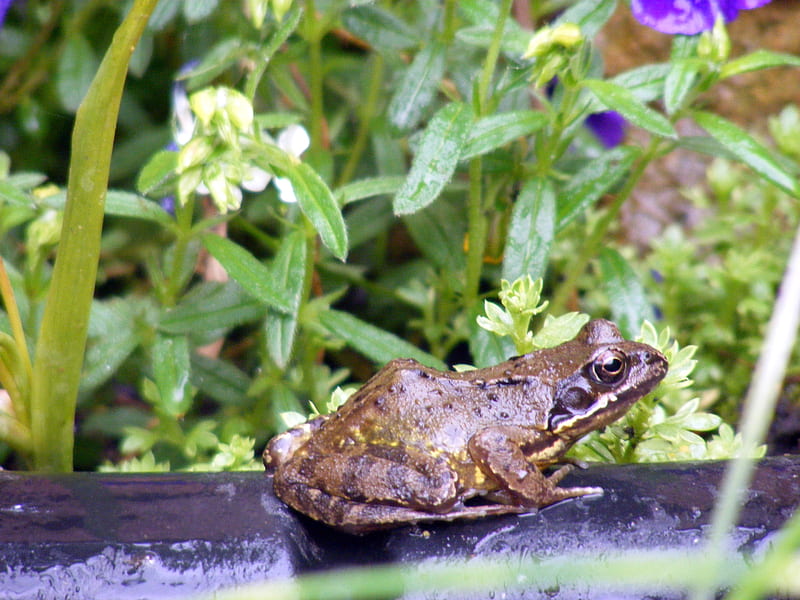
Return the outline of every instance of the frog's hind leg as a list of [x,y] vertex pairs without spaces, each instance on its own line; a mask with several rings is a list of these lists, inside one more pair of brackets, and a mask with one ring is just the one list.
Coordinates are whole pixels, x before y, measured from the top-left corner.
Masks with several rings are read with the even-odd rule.
[[[292,458],[275,474],[275,488],[280,498],[298,510],[307,514],[311,513],[317,501],[334,502],[339,499],[348,500],[357,505],[374,505],[399,507],[436,513],[445,513],[458,501],[458,477],[445,458],[432,456],[413,447],[401,446],[378,446],[366,444],[355,444],[333,453],[309,452]],[[328,501],[321,493],[331,496]]]
[[529,511],[529,508],[502,505],[466,506],[455,508],[445,514],[425,511],[406,507],[358,502],[329,494],[321,490],[309,488],[303,484],[294,483],[282,490],[282,499],[288,504],[294,506],[294,502],[302,501],[302,512],[314,519],[346,532],[361,534],[406,525],[412,525],[429,521],[451,521],[461,519],[475,519],[493,515],[516,514]]

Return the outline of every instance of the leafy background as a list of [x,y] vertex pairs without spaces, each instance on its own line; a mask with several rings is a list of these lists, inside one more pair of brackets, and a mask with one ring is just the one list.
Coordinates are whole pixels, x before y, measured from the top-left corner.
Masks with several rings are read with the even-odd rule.
[[[614,1],[543,4],[524,15],[538,24],[552,19],[554,9],[569,8],[553,24],[579,23],[584,39],[543,45],[540,55],[525,56],[531,33],[507,15],[510,2],[233,2],[160,0],[132,59],[115,141],[98,280],[78,401],[75,464],[80,469],[256,468],[255,455],[269,437],[310,412],[327,411],[337,385],[364,381],[378,366],[397,356],[411,356],[431,366],[492,364],[516,352],[512,341],[478,326],[476,319],[502,288],[501,281],[542,280],[541,295],[551,303],[530,321],[533,328],[574,311],[613,318],[630,337],[640,335],[672,353],[674,379],[617,426],[591,438],[576,452],[594,460],[653,460],[731,456],[740,450],[732,428],[756,356],[797,220],[798,111],[791,106],[774,116],[768,131],[752,132],[708,110],[704,94],[746,72],[799,63],[797,57],[765,51],[702,54],[697,38],[671,38],[671,55],[608,77],[595,41],[610,17],[628,12]],[[12,8],[2,28],[0,144],[8,156],[0,182],[0,245],[31,348],[36,344],[65,197],[68,144],[74,114],[129,3],[32,1]],[[648,165],[678,149],[714,155],[705,185],[684,185],[679,202],[703,215],[693,228],[673,224],[640,243],[630,199],[648,181]],[[175,85],[191,95],[204,89],[235,90],[254,112],[232,110],[238,94],[193,131],[197,156],[176,146]],[[290,180],[299,202],[285,203],[274,185],[245,194],[238,210],[218,206],[196,188],[197,178],[219,183],[220,195],[234,202],[247,167]],[[610,150],[584,124],[587,114],[617,109],[630,123],[627,141]],[[298,123],[308,130],[311,146],[299,159],[278,146],[279,133]],[[2,449],[6,466],[25,466],[25,455]],[[522,294],[522,310],[537,307],[539,295]],[[783,447],[797,448],[791,430]],[[556,65],[560,81],[549,83]]]

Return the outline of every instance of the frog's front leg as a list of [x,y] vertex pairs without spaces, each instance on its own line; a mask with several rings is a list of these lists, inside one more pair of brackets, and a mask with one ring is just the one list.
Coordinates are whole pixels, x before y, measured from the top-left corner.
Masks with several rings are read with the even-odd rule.
[[[586,487],[558,488],[557,484],[570,470],[569,466],[562,467],[549,477],[545,476],[536,463],[551,464],[558,458],[551,453],[555,441],[552,434],[525,427],[513,426],[498,426],[486,428],[476,433],[469,441],[468,448],[473,460],[488,474],[496,480],[502,491],[508,492],[512,499],[526,506],[543,507],[565,499],[584,495],[602,493],[602,488]],[[496,497],[503,498],[505,494],[497,494]]]

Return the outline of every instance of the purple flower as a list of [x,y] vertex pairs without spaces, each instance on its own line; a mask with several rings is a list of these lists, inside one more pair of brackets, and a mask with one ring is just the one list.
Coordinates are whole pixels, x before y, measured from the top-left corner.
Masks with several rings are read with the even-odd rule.
[[626,121],[620,114],[615,111],[606,111],[589,115],[585,121],[586,127],[595,135],[605,148],[612,148],[621,144],[624,138],[625,132]]
[[718,15],[723,16],[726,22],[734,20],[738,15],[738,11],[756,8],[771,2],[771,0],[631,0],[631,12],[640,23],[664,33],[673,34],[693,35],[703,31],[712,29]]
[[10,6],[13,4],[14,0],[0,0],[0,27],[2,27],[7,12]]

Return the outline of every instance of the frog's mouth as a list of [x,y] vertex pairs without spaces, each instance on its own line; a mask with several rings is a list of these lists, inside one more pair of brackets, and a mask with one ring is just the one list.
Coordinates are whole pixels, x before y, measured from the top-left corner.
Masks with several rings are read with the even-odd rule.
[[549,414],[548,429],[559,437],[573,438],[580,434],[579,432],[597,429],[621,416],[633,402],[627,403],[622,402],[618,404],[618,395],[612,392],[608,392],[595,397],[591,396],[591,403],[579,412],[575,409],[580,405],[574,399],[575,395],[584,397],[585,391],[572,389],[568,395],[572,402],[562,403],[557,403]]

